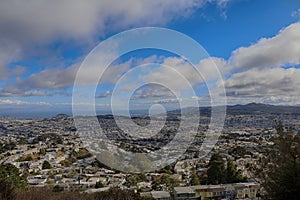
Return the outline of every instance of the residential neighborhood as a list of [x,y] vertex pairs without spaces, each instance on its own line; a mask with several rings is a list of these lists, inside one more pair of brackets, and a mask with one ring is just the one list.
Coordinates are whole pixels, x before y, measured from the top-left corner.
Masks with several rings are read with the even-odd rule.
[[[0,140],[1,148],[0,160],[1,164],[10,163],[19,169],[21,173],[25,174],[29,187],[45,187],[63,191],[77,191],[89,193],[104,191],[114,187],[132,190],[139,193],[141,197],[150,197],[154,199],[258,199],[264,192],[254,169],[259,167],[259,163],[268,147],[273,142],[268,139],[278,132],[268,124],[263,128],[256,128],[251,121],[252,116],[228,116],[225,127],[217,143],[213,148],[209,155],[202,157],[199,151],[203,137],[200,133],[206,130],[206,124],[200,124],[197,136],[187,151],[174,163],[156,171],[134,174],[124,171],[117,170],[100,162],[97,156],[89,152],[89,148],[78,135],[74,122],[73,117],[61,114],[49,119],[0,119],[1,136]],[[99,120],[107,133],[112,132],[110,139],[114,140],[124,149],[145,152],[158,149],[163,140],[171,140],[170,136],[177,122],[173,121],[165,125],[168,132],[163,131],[155,136],[154,141],[132,140],[125,145],[120,145],[124,143],[126,136],[117,129],[109,116],[100,116]],[[213,163],[213,157],[222,163],[224,170],[232,170],[235,174],[233,179],[217,179],[211,180],[210,175]],[[246,123],[250,125],[234,129],[232,122],[240,117],[244,120],[251,119]],[[146,118],[136,118],[142,123]]]

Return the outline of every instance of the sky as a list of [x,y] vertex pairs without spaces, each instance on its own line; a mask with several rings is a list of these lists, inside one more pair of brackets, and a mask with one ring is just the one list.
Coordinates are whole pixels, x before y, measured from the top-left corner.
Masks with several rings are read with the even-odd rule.
[[[207,55],[196,63],[189,63],[184,56],[153,49],[142,49],[118,56],[105,72],[97,86],[94,100],[98,111],[104,112],[110,109],[113,91],[120,85],[117,106],[121,110],[126,102],[121,99],[131,93],[129,105],[134,109],[147,109],[154,104],[162,104],[168,109],[175,109],[179,102],[188,105],[195,99],[201,106],[211,105],[211,95],[222,98],[222,89],[224,85],[227,104],[244,104],[252,102],[279,105],[300,105],[300,0],[292,0],[158,0],[154,1],[138,0],[125,0],[121,1],[103,0],[82,1],[78,0],[1,0],[0,8],[0,116],[45,116],[63,112],[71,113],[74,84],[77,72],[88,54],[100,43],[123,31],[146,27],[154,27],[167,28],[182,33],[199,43],[205,50]],[[83,68],[85,80],[92,80],[94,68],[89,70]],[[180,78],[176,78],[178,74],[186,78],[191,86],[185,86]],[[222,73],[222,81],[216,78],[215,66]],[[170,88],[157,84],[141,84],[151,82],[167,84]],[[194,69],[206,77],[196,77]],[[96,65],[102,67],[101,58]],[[177,74],[169,73],[174,69]],[[168,38],[161,37],[162,42]],[[174,41],[175,45],[181,41]],[[137,89],[132,93],[132,89]]]

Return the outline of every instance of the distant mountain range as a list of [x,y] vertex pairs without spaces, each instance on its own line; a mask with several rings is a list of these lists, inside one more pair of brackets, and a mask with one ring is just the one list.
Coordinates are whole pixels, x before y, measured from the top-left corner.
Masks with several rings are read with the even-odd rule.
[[[226,106],[226,114],[229,115],[249,115],[262,114],[283,115],[300,115],[300,106],[278,106],[266,104],[256,103],[251,103],[249,104],[243,105],[237,104],[239,105]],[[209,115],[211,112],[211,107],[199,107],[201,115]],[[193,107],[188,107],[190,108],[183,108],[186,113],[194,114],[198,113],[197,108]],[[169,114],[173,114],[177,115],[182,111],[178,110],[172,110],[174,111],[169,111]],[[216,109],[218,108],[217,106]]]
[[[279,105],[281,106],[267,104],[255,103],[251,103],[244,105],[239,105],[241,104],[226,106],[226,114],[229,115],[254,115],[261,114],[282,115],[300,115],[300,106],[285,106]],[[211,111],[211,107],[202,107],[198,108],[192,107],[188,107],[183,109],[183,111],[190,114],[190,115],[197,114],[199,113],[196,109],[200,109],[200,112],[201,115],[210,115]],[[148,115],[148,110],[133,110],[132,112],[131,110],[132,116],[143,116]],[[181,111],[181,110],[177,109],[179,110],[174,110],[168,111],[168,115],[179,115]],[[98,115],[99,116],[105,116],[109,118],[113,116],[108,111],[107,113]],[[68,115],[62,114],[56,115],[58,116],[66,116]],[[216,111],[219,108],[221,107],[216,107]]]
[[227,106],[227,113],[230,114],[234,114],[238,113],[239,114],[257,114],[261,113],[272,114],[290,114],[299,115],[300,113],[300,106],[278,106],[266,104],[254,103],[249,103],[251,104],[241,105]]
[[[226,107],[226,111],[227,115],[253,115],[262,114],[283,115],[300,115],[300,106],[278,106],[266,104],[254,103],[243,105],[231,105]],[[27,112],[23,110],[19,112],[15,111],[7,110],[0,109],[0,117],[13,118],[25,119],[36,118],[51,118],[51,116],[56,116],[60,111],[53,110],[49,112],[45,111],[39,112],[35,112],[33,111]],[[211,107],[203,107],[197,108],[193,107],[183,108],[183,111],[191,115],[200,113],[196,110],[199,109],[202,116],[210,115],[211,111]],[[131,110],[130,113],[134,116],[143,116],[148,115],[149,110]],[[179,115],[182,110],[172,110],[168,111],[168,115]],[[107,110],[108,111],[97,111],[97,115],[111,115],[111,111]],[[61,113],[65,113],[71,116],[72,111],[64,112]]]

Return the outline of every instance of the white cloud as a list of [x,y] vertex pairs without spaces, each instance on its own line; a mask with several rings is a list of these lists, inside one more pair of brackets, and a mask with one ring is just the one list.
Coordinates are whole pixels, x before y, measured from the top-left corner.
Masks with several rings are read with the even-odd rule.
[[175,94],[174,94],[167,88],[157,84],[150,84],[136,90],[131,98],[132,100],[143,99],[155,99],[168,98],[175,97]]
[[[11,9],[7,7],[10,4],[18,1],[5,2],[0,4],[8,4],[0,7],[0,12],[5,6],[8,10],[21,9],[16,17],[7,11],[0,13],[0,80],[7,79],[10,74],[21,75],[24,71],[23,67],[16,68],[12,71],[8,70],[5,65],[19,57],[22,53],[22,45],[27,42],[17,39],[23,35],[25,40],[33,41],[35,36],[38,41],[52,41],[56,37],[85,38],[90,38],[99,31],[106,32],[105,27],[109,29],[122,26],[126,27],[141,24],[150,24],[165,23],[179,12],[183,15],[188,15],[194,8],[202,5],[200,1],[196,4],[191,2],[181,1],[175,6],[169,1],[135,1],[130,3],[123,1],[115,7],[108,1],[95,1],[82,7],[82,11],[86,12],[88,16],[76,16],[71,19],[77,21],[78,27],[67,21],[80,9],[75,5],[71,5],[69,14],[63,12],[67,4],[64,0],[62,4],[47,2],[49,9],[44,12],[34,12],[33,17],[29,15],[29,10],[34,8],[41,11],[43,2],[31,7],[32,0],[30,0],[27,7],[23,4],[24,10],[16,4]],[[296,103],[300,96],[299,80],[300,74],[299,69],[294,68],[286,69],[280,67],[288,65],[292,66],[300,64],[300,22],[285,27],[275,36],[271,38],[262,38],[258,42],[247,47],[241,47],[233,51],[228,61],[213,57],[202,60],[195,66],[208,81],[217,79],[215,65],[226,75],[232,74],[226,82],[226,86],[229,102],[247,101],[266,102],[291,102]],[[103,77],[102,81],[113,84],[134,64],[140,64],[156,61],[173,68],[176,72],[163,67],[157,68],[150,74],[138,78],[150,81],[149,80],[159,83],[169,85],[178,91],[186,89],[188,85],[183,83],[182,79],[175,78],[177,72],[188,80],[191,85],[205,81],[191,65],[183,60],[175,57],[164,58],[150,57],[138,61],[133,59],[110,68]],[[75,64],[65,69],[63,68],[46,69],[23,79],[18,78],[14,85],[8,85],[0,87],[0,96],[35,96],[52,95],[73,85],[75,77],[79,64]],[[148,97],[170,97],[166,92],[150,88],[140,91],[139,98]],[[102,60],[95,60],[95,65],[84,71],[82,82],[88,83]],[[50,16],[50,12],[57,10],[57,16]],[[89,21],[81,27],[79,24]],[[52,90],[55,92],[45,92],[45,90]],[[113,11],[111,16],[107,10]],[[5,28],[4,24],[12,25]],[[2,18],[7,14],[8,18]],[[123,85],[130,89],[129,85]],[[107,23],[109,19],[112,24]],[[31,31],[36,33],[25,33]],[[106,10],[101,14],[102,9]],[[25,24],[28,28],[24,29]],[[63,24],[69,24],[64,27]]]
[[164,59],[159,68],[152,70],[149,74],[144,76],[140,76],[140,78],[146,81],[150,81],[170,86],[170,88],[176,88],[176,90],[180,90],[187,89],[193,86],[197,83],[213,81],[214,80],[218,80],[220,77],[218,73],[223,74],[223,70],[226,63],[225,59],[219,58],[211,57],[201,60],[197,65],[192,65],[183,59],[176,57],[168,57]]
[[144,26],[162,25],[175,18],[187,17],[196,9],[203,6],[208,0],[178,0],[175,4],[173,0],[157,0],[153,1],[143,0],[124,0],[120,1],[102,0],[91,0],[87,1],[77,0],[29,0],[25,1],[21,0],[15,0],[7,1],[5,0],[0,2],[0,36],[1,40],[9,41],[18,45],[26,54],[29,50],[33,51],[36,46],[51,44],[55,41],[70,41],[77,43],[89,43],[94,40],[98,40],[99,36],[104,36],[112,32],[135,27]]
[[287,69],[279,68],[274,68],[272,69],[266,69],[260,70],[256,69],[250,70],[232,75],[232,77],[227,80],[225,85],[227,92],[227,96],[230,98],[240,99],[247,98],[251,98],[257,102],[258,99],[265,101],[278,103],[280,99],[286,103],[289,99],[294,102],[297,98],[300,102],[300,69],[292,68]]
[[[189,89],[197,83],[204,82],[203,75],[206,81],[216,80],[218,77],[216,72],[217,68],[223,69],[226,63],[223,59],[217,58],[209,58],[201,60],[198,65],[193,66],[181,58],[173,57],[168,57],[166,58],[154,56],[150,56],[143,59],[132,58],[125,62],[111,66],[104,72],[101,78],[101,83],[106,83],[115,84],[120,78],[124,74],[129,71],[131,67],[138,66],[149,63],[162,63],[157,69],[149,71],[149,74],[139,76],[139,78],[142,82],[145,81],[155,82],[167,86],[172,89],[176,94],[180,95],[180,90]],[[4,97],[11,96],[39,96],[52,95],[60,93],[63,94],[65,89],[73,86],[79,67],[79,62],[65,69],[61,68],[47,69],[32,75],[24,79],[18,78],[15,84],[3,86],[0,90],[0,96]],[[90,62],[88,67],[81,70],[80,83],[83,84],[93,84],[94,76],[97,75],[96,71],[103,67],[102,60],[97,58],[91,62]],[[140,96],[157,96],[157,89],[148,89]],[[133,84],[138,80],[131,80],[132,85],[123,85],[122,87],[126,90],[131,90],[137,85]],[[107,55],[111,57],[115,55]],[[169,65],[169,68],[164,67]],[[167,93],[166,96],[170,96]],[[150,94],[145,94],[147,92]]]
[[0,104],[5,105],[51,105],[47,102],[30,102],[18,100],[1,99],[0,99]]
[[176,18],[187,17],[197,9],[200,8],[208,2],[217,2],[216,6],[224,6],[224,0],[177,0],[175,4],[173,0],[157,0],[153,1],[145,0],[124,0],[120,1],[104,0],[91,0],[87,1],[77,0],[25,0],[5,0],[0,2],[0,80],[7,79],[10,75],[6,65],[10,62],[19,58],[16,53],[34,56],[43,52],[49,60],[51,56],[59,59],[59,55],[53,55],[58,53],[56,52],[47,53],[50,49],[45,49],[48,45],[58,41],[63,42],[67,42],[78,43],[85,46],[90,45],[101,36],[105,37],[107,34],[125,29],[143,26],[152,26],[163,25]]
[[[198,0],[194,1],[178,0],[175,4],[173,0],[158,0],[154,1],[140,0],[125,0],[121,1],[101,0],[92,0],[88,1],[74,0],[29,0],[25,1],[21,0],[13,0],[11,1],[1,1],[0,6],[0,18],[1,36],[13,37],[21,40],[29,38],[39,40],[47,40],[59,37],[89,37],[97,33],[107,33],[108,30],[124,28],[135,25],[150,25],[163,24],[176,17],[189,15],[193,10],[202,6],[207,0]],[[18,34],[22,34],[23,38],[20,38]]]
[[[78,71],[80,67],[80,63],[77,63],[65,69],[61,68],[46,69],[37,73],[31,75],[25,79],[17,78],[16,83],[3,86],[2,89],[0,86],[0,96],[4,97],[13,96],[44,96],[46,95],[51,96],[55,94],[67,94],[64,90],[73,86]],[[109,60],[110,57],[118,57],[112,54],[104,56],[97,57],[90,59],[89,64],[81,68],[79,79],[77,83],[84,85],[94,85],[95,78],[100,80],[99,84],[106,83],[115,84],[121,76],[125,73],[134,65],[140,65],[146,62],[151,62],[159,58],[153,56],[143,59],[138,59],[132,58],[125,62],[121,63],[116,63],[111,66],[107,68],[103,64],[103,57]],[[22,66],[20,69],[16,67],[16,73],[23,72]],[[101,77],[97,77],[99,70],[104,72]],[[46,90],[50,90],[50,92],[46,92]]]
[[200,61],[200,62],[196,67],[197,69],[202,75],[205,79],[207,81],[216,80],[220,79],[220,75],[223,79],[223,76],[229,73],[229,69],[227,65],[227,62],[222,58],[213,57],[209,57]]
[[9,79],[9,76],[11,72],[7,69],[7,63],[15,61],[19,58],[21,52],[20,51],[20,47],[14,41],[10,41],[6,40],[0,36],[0,80],[5,80]]
[[148,74],[144,76],[140,76],[139,78],[147,82],[152,82],[164,85],[169,87],[173,89],[175,88],[178,90],[180,90],[188,88],[190,83],[192,85],[198,82],[202,81],[202,79],[200,75],[194,67],[183,59],[175,57],[169,57],[165,59],[164,59],[160,66],[158,68],[154,69]]
[[296,65],[300,64],[300,22],[290,25],[282,30],[275,36],[271,38],[264,38],[260,39],[257,43],[252,45],[248,47],[241,47],[234,51],[233,52],[231,57],[229,60],[229,65],[231,65],[234,71],[235,70],[243,69],[260,68],[279,67],[287,65]]

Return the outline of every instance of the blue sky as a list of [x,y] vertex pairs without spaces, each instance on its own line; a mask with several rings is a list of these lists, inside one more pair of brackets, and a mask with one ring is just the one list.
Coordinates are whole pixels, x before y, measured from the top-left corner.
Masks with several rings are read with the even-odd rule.
[[[252,102],[291,105],[300,105],[299,67],[300,61],[300,1],[296,0],[213,0],[177,1],[167,0],[149,1],[139,0],[116,2],[107,0],[86,2],[77,0],[73,1],[31,1],[27,2],[21,1],[0,1],[0,107],[2,113],[35,111],[52,112],[69,112],[72,104],[72,97],[73,85],[78,68],[88,53],[101,42],[113,35],[126,30],[148,26],[169,28],[187,35],[202,45],[209,55],[207,59],[196,64],[199,70],[209,77],[213,76],[209,62],[214,62],[224,74],[224,84],[226,91],[228,104],[242,104]],[[99,110],[106,110],[110,104],[111,94],[117,82],[116,78],[124,74],[137,65],[151,63],[168,64],[190,79],[197,96],[193,96],[180,87],[175,93],[180,97],[179,102],[189,98],[198,99],[201,105],[209,105],[209,99],[208,90],[205,83],[193,79],[190,73],[188,64],[173,54],[155,50],[143,50],[124,55],[114,62],[113,66],[97,89],[96,102]],[[137,102],[138,108],[146,108],[152,103],[162,103],[172,108],[175,96],[162,87],[150,85],[139,88],[132,98],[133,102]],[[152,67],[147,76],[141,76],[146,72],[141,69],[130,79],[131,85],[136,81],[135,77],[159,80],[164,79],[168,76],[162,67]],[[206,84],[214,85],[212,92],[216,94],[220,91],[217,81],[212,81]]]

